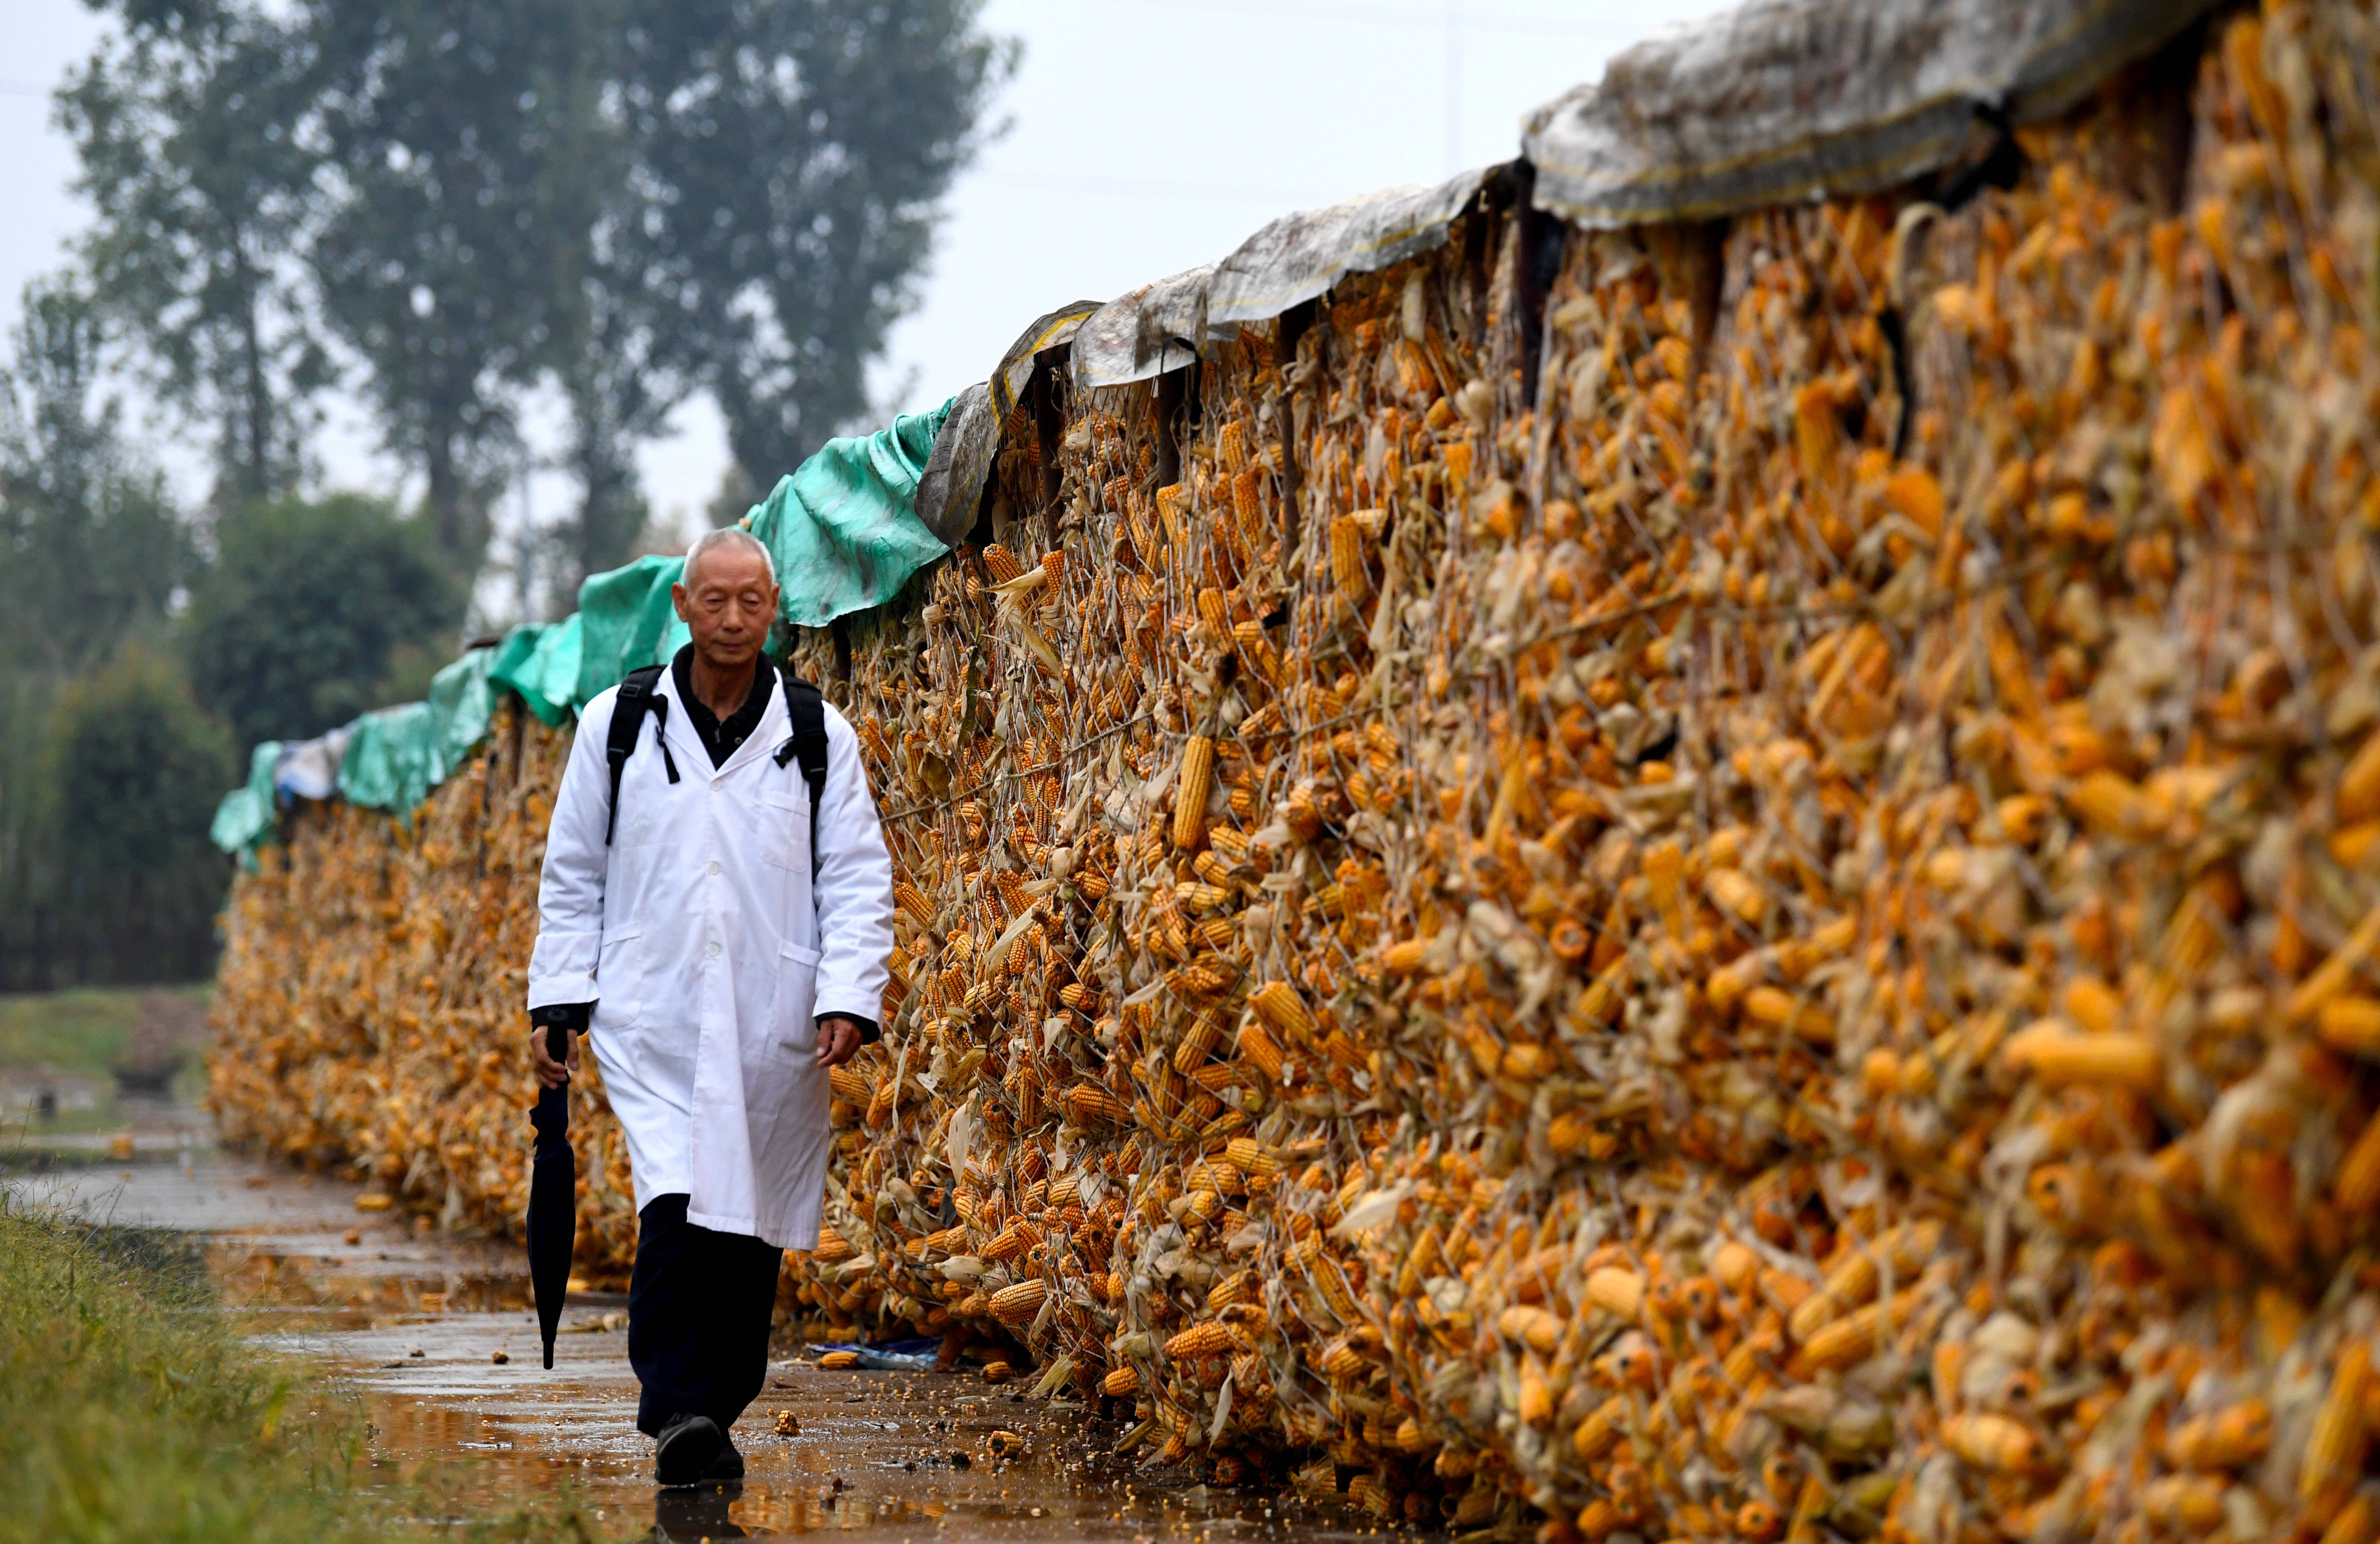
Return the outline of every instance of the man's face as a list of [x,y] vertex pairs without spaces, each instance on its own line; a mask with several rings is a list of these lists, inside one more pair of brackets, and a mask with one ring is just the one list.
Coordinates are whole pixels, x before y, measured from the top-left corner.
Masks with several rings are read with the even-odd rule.
[[673,600],[678,616],[688,624],[696,653],[712,666],[734,669],[748,664],[762,648],[778,606],[778,591],[760,555],[739,545],[723,545],[705,550],[673,588]]

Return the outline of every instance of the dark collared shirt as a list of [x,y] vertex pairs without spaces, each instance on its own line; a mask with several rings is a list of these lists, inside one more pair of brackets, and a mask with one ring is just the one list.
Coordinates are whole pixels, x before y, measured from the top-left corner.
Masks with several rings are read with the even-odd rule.
[[694,693],[691,683],[692,645],[687,643],[676,653],[672,665],[675,688],[688,723],[717,769],[757,730],[771,699],[776,667],[764,656],[757,662],[751,687],[744,704],[722,722]]

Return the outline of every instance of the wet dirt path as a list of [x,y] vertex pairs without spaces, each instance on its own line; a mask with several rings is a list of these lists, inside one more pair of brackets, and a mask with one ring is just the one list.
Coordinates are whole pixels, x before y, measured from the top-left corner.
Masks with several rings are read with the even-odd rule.
[[623,1297],[574,1294],[550,1372],[540,1367],[538,1334],[519,1247],[439,1234],[391,1216],[355,1210],[359,1187],[185,1144],[168,1152],[144,1146],[126,1163],[8,1179],[22,1194],[119,1224],[198,1233],[228,1304],[255,1315],[264,1344],[320,1362],[358,1397],[370,1427],[365,1484],[393,1498],[431,1491],[450,1516],[580,1504],[604,1537],[695,1540],[856,1530],[887,1540],[1257,1540],[1351,1538],[1374,1532],[1367,1520],[1282,1495],[1203,1488],[1110,1457],[1120,1431],[1078,1404],[1032,1401],[968,1375],[822,1370],[804,1359],[772,1364],[769,1385],[732,1434],[747,1465],[742,1484],[660,1491],[650,1483],[650,1443],[633,1429],[637,1389],[626,1357]]

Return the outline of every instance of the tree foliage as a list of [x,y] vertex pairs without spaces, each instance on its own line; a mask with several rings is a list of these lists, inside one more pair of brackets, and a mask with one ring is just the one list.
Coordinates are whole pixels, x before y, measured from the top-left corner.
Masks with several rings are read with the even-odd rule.
[[[979,27],[979,0],[89,0],[113,25],[55,98],[96,219],[73,247],[74,272],[31,288],[0,371],[0,989],[189,973],[203,967],[224,867],[202,845],[209,808],[238,771],[234,746],[310,736],[419,690],[453,649],[499,497],[528,462],[518,422],[532,399],[567,411],[559,462],[580,490],[572,519],[537,541],[537,588],[556,596],[625,558],[647,516],[636,454],[691,393],[711,392],[728,419],[737,489],[764,488],[867,411],[867,369],[910,298],[942,198],[1014,55]],[[306,496],[322,399],[336,386],[356,389],[424,500],[418,517],[359,495]],[[215,479],[204,509],[184,517],[154,468],[131,451],[109,371],[129,368],[212,455]]]
[[203,975],[212,957],[212,922],[230,868],[207,839],[208,821],[221,789],[237,776],[237,762],[227,731],[198,708],[179,675],[157,656],[137,646],[122,651],[107,669],[67,688],[56,706],[52,730],[58,841],[56,886],[52,903],[70,923],[63,931],[79,979],[179,981]]
[[102,328],[89,294],[65,282],[29,286],[6,368],[0,370],[0,638],[14,667],[53,674],[96,666],[126,634],[163,626],[170,598],[190,566],[190,548],[156,471],[132,462],[120,443],[121,406],[100,383]]
[[[204,845],[202,828],[182,833],[183,845],[128,848],[157,881],[133,896],[103,884],[85,802],[70,794],[89,758],[60,754],[65,735],[103,703],[125,703],[117,664],[147,645],[142,683],[171,677],[153,667],[170,630],[170,600],[189,572],[194,551],[156,476],[124,446],[119,403],[101,386],[102,327],[91,296],[68,281],[29,286],[0,377],[0,642],[8,668],[0,674],[0,989],[46,986],[129,969],[134,979],[156,979],[164,960],[200,965],[212,954],[211,917],[224,872],[219,859],[199,869],[184,861],[191,836]],[[180,693],[169,706],[163,776],[182,785],[146,784],[143,799],[177,821],[224,776],[228,741]],[[95,908],[75,899],[104,893],[114,899]],[[127,906],[138,907],[139,928],[126,932]],[[77,696],[76,680],[93,681],[95,695]]]
[[313,119],[326,159],[322,216],[310,250],[324,309],[344,343],[365,363],[365,383],[392,444],[417,458],[429,482],[428,505],[442,549],[474,565],[487,540],[486,511],[514,459],[513,393],[540,375],[577,308],[588,265],[580,255],[594,223],[593,185],[601,169],[573,165],[576,156],[604,156],[591,79],[601,54],[602,0],[405,0],[368,6],[318,0],[303,15],[317,62]]
[[308,225],[315,157],[298,141],[309,56],[301,37],[272,12],[214,6],[154,9],[106,40],[58,92],[59,117],[75,141],[82,167],[76,189],[92,203],[98,218],[77,246],[103,310],[140,344],[152,385],[214,441],[219,500],[264,499],[288,490],[299,476],[313,400],[330,378],[329,361],[310,322],[297,255]]
[[123,35],[103,46],[60,98],[100,218],[83,251],[106,302],[149,357],[175,401],[214,424],[227,486],[249,499],[285,491],[303,414],[327,374],[313,322],[353,370],[388,443],[421,474],[439,546],[466,577],[484,553],[492,505],[520,464],[517,420],[524,393],[555,387],[572,417],[565,462],[582,492],[564,555],[578,576],[620,560],[640,517],[633,453],[690,390],[709,389],[725,412],[735,458],[762,488],[866,411],[866,370],[911,298],[943,192],[976,147],[983,109],[1013,64],[1014,50],[979,29],[980,0],[113,0]]
[[938,201],[977,147],[981,112],[1012,68],[1015,51],[978,30],[978,0],[647,0],[629,35],[622,102],[638,153],[640,211],[621,233],[654,286],[666,356],[712,392],[727,419],[732,450],[757,487],[766,488],[866,409],[865,369],[912,298],[912,285],[928,252]]
[[318,736],[387,700],[390,670],[423,650],[451,658],[463,598],[419,522],[400,519],[386,503],[342,493],[314,502],[293,498],[235,511],[217,526],[218,557],[192,591],[183,643],[199,701],[226,719],[243,744]]

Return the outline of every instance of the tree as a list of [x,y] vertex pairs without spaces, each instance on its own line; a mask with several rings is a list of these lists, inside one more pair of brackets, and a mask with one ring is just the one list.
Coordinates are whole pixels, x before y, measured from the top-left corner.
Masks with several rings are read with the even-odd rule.
[[98,218],[77,247],[104,312],[139,344],[158,394],[193,421],[212,426],[221,502],[262,499],[285,492],[298,477],[313,397],[331,381],[330,362],[308,322],[298,262],[311,202],[315,156],[302,144],[308,56],[303,39],[273,14],[224,4],[127,4],[122,24],[57,93],[57,117],[74,139],[82,167],[76,189],[92,201]]
[[723,528],[739,520],[749,512],[760,498],[760,492],[740,463],[733,460],[722,470],[720,484],[705,507],[705,517],[713,528]]
[[94,668],[128,632],[163,626],[171,597],[189,571],[190,548],[158,473],[131,460],[121,444],[121,404],[100,390],[102,327],[92,298],[66,281],[28,286],[7,362],[0,371],[0,638],[13,669],[55,673]]
[[[63,837],[53,738],[58,699],[73,675],[104,671],[125,648],[164,635],[171,595],[190,571],[191,547],[154,470],[141,466],[122,444],[119,405],[99,388],[103,329],[90,294],[66,281],[29,286],[0,379],[0,650],[8,667],[0,683],[0,989],[42,988],[76,979],[112,917],[86,917],[64,904]],[[203,796],[220,793],[221,772],[209,768]]]
[[572,12],[581,26],[579,47],[556,53],[559,68],[552,81],[557,138],[540,168],[549,208],[576,211],[587,222],[582,239],[557,249],[575,270],[556,289],[554,327],[540,364],[558,383],[570,413],[570,435],[561,460],[581,487],[577,515],[559,535],[552,591],[572,598],[585,577],[620,565],[649,515],[636,478],[635,447],[656,434],[688,389],[685,376],[656,359],[650,306],[654,296],[634,266],[636,253],[620,234],[638,214],[633,149],[618,114],[604,105],[613,90],[625,8],[623,0],[586,0]]
[[586,577],[621,565],[650,513],[639,488],[634,456],[636,444],[653,436],[674,401],[657,390],[632,353],[644,342],[621,323],[617,309],[602,305],[589,330],[589,340],[563,369],[562,381],[571,412],[571,437],[564,460],[581,486],[580,509],[564,535],[567,546],[558,591],[572,598]]
[[137,646],[123,650],[107,669],[70,687],[57,703],[53,727],[59,879],[55,926],[77,980],[183,981],[205,975],[213,954],[212,919],[230,870],[206,836],[215,800],[237,775],[232,742],[222,725],[200,711],[179,675],[160,658]]
[[241,743],[311,737],[392,699],[390,672],[423,651],[451,658],[464,596],[420,521],[400,520],[387,504],[341,493],[314,503],[292,498],[231,512],[219,522],[217,561],[192,590],[184,638],[193,684],[200,703],[227,719]]
[[46,745],[59,684],[54,671],[19,668],[0,673],[0,991],[45,990],[55,984],[55,916],[56,824],[54,813],[53,765]]
[[583,492],[561,553],[573,577],[618,561],[641,518],[633,453],[689,390],[710,389],[725,411],[736,457],[761,488],[866,409],[865,371],[911,297],[942,193],[978,142],[978,119],[1015,55],[978,27],[981,0],[91,0],[117,13],[124,37],[101,48],[60,99],[102,220],[82,252],[108,305],[185,409],[216,423],[227,489],[250,499],[288,490],[311,395],[328,376],[325,347],[356,363],[387,443],[422,472],[436,544],[459,579],[482,562],[492,505],[518,461],[516,419],[523,393],[558,384],[574,426],[565,459]]
[[1013,68],[1016,49],[978,30],[979,0],[635,0],[618,100],[637,152],[641,213],[619,235],[655,292],[661,357],[707,385],[722,407],[733,451],[756,487],[766,488],[866,409],[865,370],[912,298],[912,285],[927,253],[940,198],[978,145],[978,116]]
[[591,267],[582,255],[598,216],[578,178],[559,175],[554,157],[599,143],[588,51],[600,46],[601,4],[559,0],[400,0],[372,6],[313,0],[304,10],[318,86],[314,119],[333,174],[310,256],[325,311],[343,341],[367,363],[369,389],[393,445],[419,458],[428,480],[428,507],[439,545],[465,576],[478,566],[515,432],[509,390],[539,374]]

